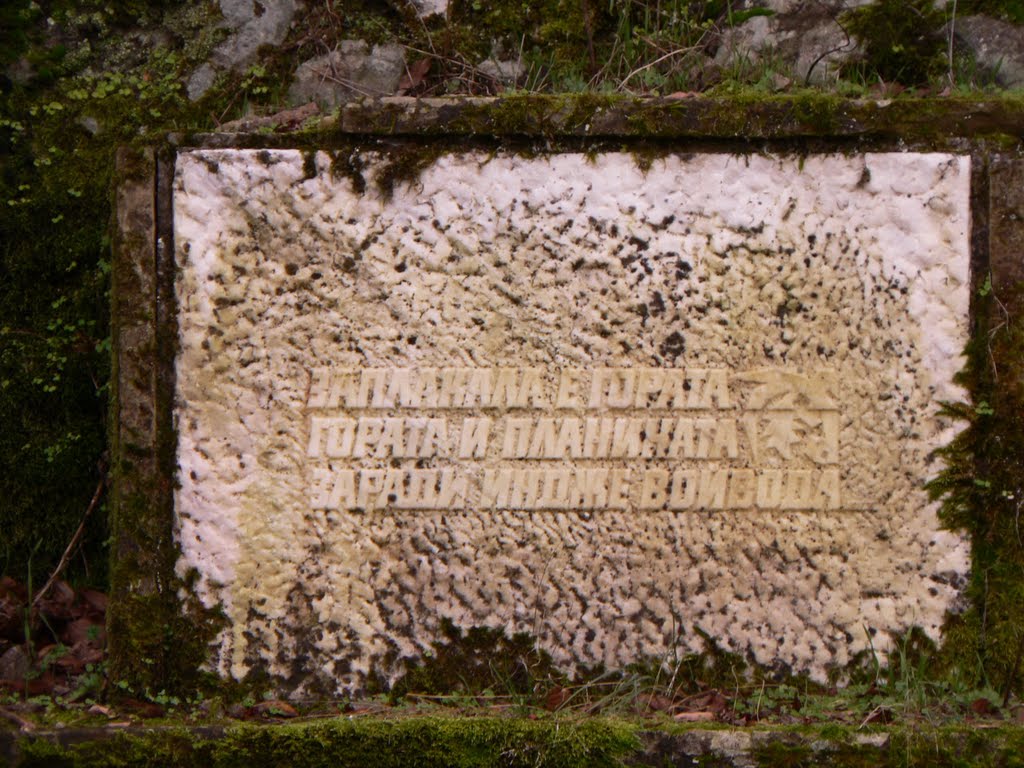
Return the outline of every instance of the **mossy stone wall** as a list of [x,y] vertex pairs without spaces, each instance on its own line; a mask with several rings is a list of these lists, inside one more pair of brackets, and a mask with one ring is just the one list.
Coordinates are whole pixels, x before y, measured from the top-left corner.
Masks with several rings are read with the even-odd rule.
[[[328,150],[343,158],[346,148],[373,146],[393,156],[392,184],[409,181],[444,150],[453,146],[512,147],[525,152],[555,147],[593,151],[611,146],[633,150],[641,163],[651,152],[679,151],[786,152],[929,150],[965,153],[972,155],[974,339],[964,380],[972,400],[948,407],[968,428],[947,451],[948,471],[931,487],[944,502],[943,519],[950,528],[970,533],[974,547],[974,568],[967,611],[949,620],[945,661],[958,675],[1019,691],[1024,612],[1021,540],[1017,532],[1021,477],[1017,446],[1024,434],[1020,424],[1019,298],[1022,257],[1019,139],[1024,105],[1014,100],[912,100],[900,102],[848,101],[824,95],[743,100],[639,100],[617,97],[515,96],[494,100],[389,100],[351,105],[334,117],[287,134],[178,134],[171,137],[172,145],[221,147],[292,147]],[[168,200],[157,163],[148,180],[124,173],[121,195],[142,181],[154,192],[153,221],[122,221],[115,257],[115,306],[130,307],[129,321],[147,325],[146,337],[138,343],[114,333],[120,352],[115,380],[122,409],[126,387],[144,391],[158,429],[149,438],[145,461],[134,460],[127,439],[116,450],[114,594],[112,668],[136,687],[162,688],[193,682],[212,623],[190,636],[187,648],[176,648],[173,640],[184,615],[174,596],[181,584],[174,577],[167,482],[173,467],[168,395],[174,383],[157,371],[167,365],[174,343],[156,339],[173,325],[173,309],[157,301],[139,316],[137,284],[116,277],[131,275],[148,236],[147,263],[157,264],[173,233],[160,231],[158,208]],[[124,373],[124,363],[157,378],[142,387]],[[114,328],[127,329],[130,324],[118,318]],[[145,191],[134,192],[149,206]]]

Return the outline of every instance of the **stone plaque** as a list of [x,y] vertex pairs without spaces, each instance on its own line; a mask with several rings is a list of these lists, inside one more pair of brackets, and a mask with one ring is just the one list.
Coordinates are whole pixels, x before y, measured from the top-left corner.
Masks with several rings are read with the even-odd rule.
[[936,636],[968,568],[965,542],[941,530],[921,485],[939,469],[931,453],[951,436],[937,415],[939,402],[963,396],[952,383],[968,333],[969,158],[945,154],[884,153],[855,156],[667,155],[642,166],[629,153],[526,155],[474,152],[443,154],[416,178],[380,192],[388,158],[293,151],[193,150],[178,154],[174,194],[179,342],[176,405],[179,474],[176,504],[181,574],[194,570],[197,594],[207,606],[221,606],[230,622],[212,653],[215,669],[239,678],[256,667],[286,679],[295,691],[357,689],[370,672],[388,676],[436,642],[441,622],[531,632],[562,666],[627,663],[702,647],[697,627],[728,649],[819,677],[870,645],[880,651],[913,624]]

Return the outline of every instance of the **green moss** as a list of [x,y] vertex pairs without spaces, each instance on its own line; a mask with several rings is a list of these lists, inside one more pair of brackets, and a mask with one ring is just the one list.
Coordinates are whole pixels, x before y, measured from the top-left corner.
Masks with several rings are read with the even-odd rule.
[[[880,80],[889,83],[897,82],[907,86],[926,85],[945,71],[948,66],[943,28],[946,22],[945,14],[934,6],[934,0],[880,0],[847,13],[844,20],[850,31],[864,47],[864,61],[854,66],[860,68],[859,75],[869,81]],[[852,74],[847,67],[847,77]]]
[[[236,102],[233,80],[210,93],[209,102],[191,105],[184,96],[183,80],[215,40],[209,3],[182,7],[169,2],[50,3],[44,13],[33,5],[3,7],[16,17],[9,28],[0,20],[0,52],[5,60],[22,54],[34,67],[28,81],[14,83],[0,77],[0,244],[0,440],[0,531],[0,572],[38,585],[50,574],[79,522],[101,476],[107,445],[106,418],[111,342],[108,311],[111,256],[109,229],[116,146],[160,143],[165,132],[211,122],[210,103],[218,101],[217,115]],[[82,549],[71,561],[67,576],[104,586],[107,580],[108,502],[89,521]],[[152,47],[146,38],[121,34],[127,26],[142,23],[155,27],[159,18],[166,46]],[[74,56],[64,56],[46,31],[46,14],[50,14],[70,46],[84,39]]]
[[946,632],[947,666],[972,680],[986,680],[1000,691],[1024,691],[1024,550],[1020,533],[1020,500],[1024,498],[1024,403],[1024,324],[1018,317],[1005,315],[1004,306],[1018,306],[1024,291],[1020,285],[997,301],[990,289],[983,286],[975,302],[976,330],[968,351],[968,362],[959,379],[972,396],[969,403],[947,404],[946,414],[968,425],[942,453],[947,465],[940,477],[930,485],[934,495],[943,499],[941,518],[946,527],[966,532],[971,539],[972,573],[967,592],[972,607],[966,614],[951,619]]
[[554,685],[566,682],[564,676],[558,673],[550,656],[539,648],[535,640],[524,632],[509,637],[499,630],[475,627],[464,632],[446,620],[441,626],[442,638],[424,658],[413,662],[406,673],[391,687],[389,694],[394,701],[413,693],[439,695],[456,695],[479,696],[488,691],[517,697],[523,701],[532,700],[535,694],[543,697]]
[[816,764],[813,751],[809,745],[804,743],[789,743],[781,741],[773,741],[766,745],[754,747],[753,757],[759,767],[768,768],[802,768]]
[[423,144],[408,144],[393,145],[385,149],[382,163],[377,166],[378,170],[373,182],[384,200],[390,200],[399,184],[409,184],[415,182],[425,170],[434,164],[439,157],[451,151],[443,141]]
[[[999,726],[981,731],[968,728],[938,729],[925,726],[866,731],[850,725],[842,734],[826,736],[813,727],[742,732],[753,737],[749,754],[722,752],[698,746],[703,741],[673,742],[672,733],[641,724],[605,719],[576,720],[563,718],[525,719],[419,717],[399,719],[337,719],[284,725],[153,729],[115,734],[94,731],[90,740],[77,735],[64,747],[50,737],[23,736],[18,741],[15,768],[98,768],[102,766],[174,766],[180,768],[238,768],[251,765],[287,765],[302,768],[354,768],[369,765],[391,768],[444,766],[454,768],[544,768],[609,768],[627,765],[693,765],[707,768],[750,764],[763,768],[991,768],[1014,768],[1024,765],[1024,735],[1020,728]],[[881,737],[881,742],[865,742],[863,737]],[[735,740],[738,748],[746,739]]]
[[973,14],[984,14],[1000,18],[1019,24],[1024,24],[1024,0],[959,0],[957,7],[957,16],[961,18]]
[[[103,415],[109,351],[106,286],[109,258],[104,229],[109,216],[108,192],[111,164],[84,138],[85,130],[57,124],[57,114],[19,117],[18,105],[0,99],[0,127],[8,120],[8,129],[0,133],[0,204],[5,212],[0,218],[0,393],[0,492],[4,500],[0,507],[0,571],[39,584],[53,568],[87,506],[102,472],[100,462],[105,446]],[[97,583],[102,583],[106,572],[103,541],[107,538],[103,514],[90,520],[83,557],[72,563],[73,573],[82,574],[86,569]]]
[[241,768],[253,765],[287,765],[302,768],[354,768],[371,765],[381,768],[468,768],[487,767],[611,768],[622,764],[619,758],[637,745],[631,727],[611,721],[572,722],[473,718],[465,719],[419,718],[395,721],[365,720],[336,720],[270,727],[246,726],[229,729],[221,738],[207,739],[182,729],[121,737],[60,748],[45,741],[22,739],[18,768],[63,766],[82,768],[119,765]]

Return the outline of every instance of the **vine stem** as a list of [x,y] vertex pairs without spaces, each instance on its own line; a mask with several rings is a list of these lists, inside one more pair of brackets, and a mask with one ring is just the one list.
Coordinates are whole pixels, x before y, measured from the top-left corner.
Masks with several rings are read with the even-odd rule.
[[84,513],[77,529],[68,544],[57,566],[45,584],[36,594],[32,602],[33,609],[38,604],[57,580],[67,565],[74,553],[84,534],[86,524],[89,518],[98,505],[105,487],[107,478],[106,468],[101,462],[100,471],[100,478],[90,502]]
[[949,69],[948,74],[950,88],[955,87],[955,80],[953,59],[954,47],[955,24],[957,11],[957,0],[953,0],[952,9],[949,25],[948,50],[947,56]]
[[1003,690],[1002,705],[1004,709],[1008,706],[1013,689],[1013,685],[1017,676],[1024,651],[1024,633],[1022,633],[1019,641],[1018,646],[1011,670],[1005,681]]

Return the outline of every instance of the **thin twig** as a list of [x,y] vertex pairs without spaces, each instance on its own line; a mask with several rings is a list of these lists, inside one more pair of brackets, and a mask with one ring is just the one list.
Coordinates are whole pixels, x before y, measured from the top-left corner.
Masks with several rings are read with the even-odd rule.
[[326,81],[330,81],[341,85],[363,96],[369,97],[387,95],[382,92],[372,92],[361,88],[353,81],[338,76],[327,70],[322,70],[312,69],[313,73],[321,78],[321,82]]
[[876,715],[880,715],[890,709],[884,705],[878,705],[870,711],[860,724],[858,730],[862,729],[871,722],[872,722]]
[[690,47],[682,48],[673,50],[638,68],[629,73],[618,85],[618,90],[624,90],[626,83],[636,75],[655,66],[665,60],[682,53],[689,53],[697,49],[695,45]]
[[0,707],[0,717],[16,724],[21,732],[27,732],[34,731],[36,727],[32,722],[25,719],[13,712],[5,708]]
[[452,56],[439,54],[435,51],[428,51],[405,43],[406,49],[415,53],[435,59],[441,62],[460,67],[463,73],[457,77],[472,86],[487,87],[489,83],[494,83],[495,79],[468,63],[463,59]]
[[44,335],[36,332],[14,328],[6,328],[2,335],[16,335],[25,336],[42,340],[47,342],[48,338]]
[[992,349],[991,341],[1000,330],[1009,325],[1009,313],[1005,306],[994,292],[991,293],[993,299],[1001,310],[1004,318],[1002,323],[991,328],[988,333],[989,341],[987,348],[990,358],[994,382],[998,383],[999,379],[998,373],[998,369]]
[[100,470],[100,478],[94,493],[78,527],[67,546],[56,568],[46,583],[36,594],[31,605],[35,607],[58,579],[73,555],[84,534],[86,523],[98,504],[107,481],[106,467],[101,465]]
[[598,69],[597,64],[596,52],[594,42],[594,37],[591,11],[588,0],[581,0],[581,8],[586,40],[590,74],[593,74]]

